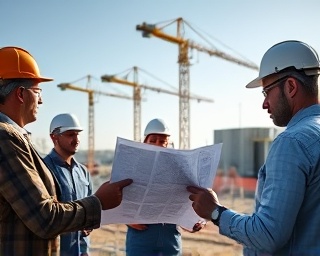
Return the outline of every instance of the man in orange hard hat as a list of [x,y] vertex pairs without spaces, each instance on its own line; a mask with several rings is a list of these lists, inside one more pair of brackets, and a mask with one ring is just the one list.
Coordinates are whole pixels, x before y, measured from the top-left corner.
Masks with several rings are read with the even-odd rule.
[[54,248],[52,241],[61,233],[85,229],[91,229],[100,227],[101,211],[113,208],[119,205],[122,199],[122,188],[132,183],[132,180],[128,179],[117,182],[111,184],[107,182],[101,185],[94,195],[79,200],[66,203],[57,202],[56,195],[55,180],[30,141],[24,126],[36,120],[38,106],[42,103],[40,83],[51,81],[53,79],[41,76],[35,59],[23,48],[8,46],[0,49],[0,255],[55,255],[56,248]]

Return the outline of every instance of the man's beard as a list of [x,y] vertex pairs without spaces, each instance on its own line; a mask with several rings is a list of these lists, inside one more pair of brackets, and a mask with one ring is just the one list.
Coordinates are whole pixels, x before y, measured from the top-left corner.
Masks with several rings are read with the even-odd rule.
[[272,112],[273,120],[273,121],[276,126],[283,127],[287,126],[292,117],[291,109],[287,99],[284,93],[281,89],[281,93],[278,100],[278,104],[273,113]]

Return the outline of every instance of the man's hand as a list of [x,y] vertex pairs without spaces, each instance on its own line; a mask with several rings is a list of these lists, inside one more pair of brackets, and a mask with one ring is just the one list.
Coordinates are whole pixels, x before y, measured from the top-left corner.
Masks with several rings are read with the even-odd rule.
[[95,193],[94,195],[99,199],[102,206],[102,210],[106,210],[111,209],[116,207],[121,204],[122,198],[122,192],[123,188],[131,184],[134,181],[131,179],[126,179],[117,182],[111,183],[109,181],[102,184]]
[[192,233],[200,231],[201,229],[205,227],[206,223],[205,221],[200,221],[196,223],[193,227]]
[[81,231],[81,235],[84,237],[89,236],[92,231],[92,229],[88,230],[83,230]]
[[218,198],[216,194],[212,189],[208,189],[194,186],[187,186],[187,190],[192,194],[189,197],[190,200],[193,201],[192,206],[195,212],[201,217],[208,220],[211,220],[211,214],[215,208],[219,205],[220,205],[219,202]]
[[143,224],[127,224],[127,226],[129,226],[134,229],[142,231],[143,230],[144,230],[148,229],[147,225]]

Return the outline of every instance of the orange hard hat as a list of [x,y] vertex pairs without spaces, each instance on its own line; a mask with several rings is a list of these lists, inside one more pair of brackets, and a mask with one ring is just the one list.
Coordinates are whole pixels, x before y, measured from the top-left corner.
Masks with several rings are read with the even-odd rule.
[[40,82],[46,82],[51,81],[54,79],[42,77],[39,70],[38,66],[35,60],[31,54],[27,51],[18,47],[10,46],[6,47],[0,48],[0,79],[14,79],[19,78],[30,79],[34,79]]

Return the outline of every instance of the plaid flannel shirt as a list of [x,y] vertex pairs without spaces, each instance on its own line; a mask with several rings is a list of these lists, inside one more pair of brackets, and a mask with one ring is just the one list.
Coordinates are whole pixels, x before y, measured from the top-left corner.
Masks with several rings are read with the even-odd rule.
[[54,255],[56,250],[54,240],[58,237],[60,233],[74,231],[81,229],[91,229],[100,227],[101,211],[101,205],[98,199],[94,196],[87,197],[83,199],[66,203],[59,203],[56,199],[55,183],[53,177],[40,156],[27,138],[27,132],[15,123],[4,114],[0,113],[0,255],[13,255],[17,256],[24,255]]

